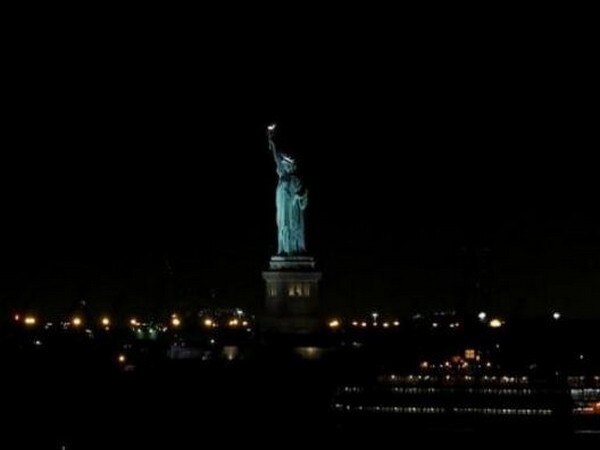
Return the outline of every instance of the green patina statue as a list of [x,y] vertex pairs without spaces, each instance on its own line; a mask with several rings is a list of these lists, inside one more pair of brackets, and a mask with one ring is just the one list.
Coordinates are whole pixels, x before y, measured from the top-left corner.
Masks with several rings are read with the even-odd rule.
[[294,158],[278,151],[274,142],[275,124],[267,126],[267,135],[269,148],[273,155],[276,165],[276,169],[279,179],[276,191],[276,221],[278,229],[278,255],[287,255],[291,256],[304,254],[306,250],[305,235],[304,212],[308,202],[308,194],[296,172],[297,167]]

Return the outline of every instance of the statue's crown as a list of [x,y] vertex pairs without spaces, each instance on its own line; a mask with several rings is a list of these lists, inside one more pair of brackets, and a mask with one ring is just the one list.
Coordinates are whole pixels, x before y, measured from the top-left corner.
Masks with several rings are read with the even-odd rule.
[[295,164],[295,159],[289,155],[283,154],[282,157],[283,161],[288,163],[291,164]]

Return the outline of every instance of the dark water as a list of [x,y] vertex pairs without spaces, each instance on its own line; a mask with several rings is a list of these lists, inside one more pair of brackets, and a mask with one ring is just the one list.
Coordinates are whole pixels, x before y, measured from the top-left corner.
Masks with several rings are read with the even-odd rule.
[[162,356],[139,359],[130,367],[117,363],[113,350],[87,344],[52,350],[33,348],[6,353],[4,369],[4,415],[0,448],[15,449],[108,449],[117,448],[140,449],[156,448],[175,449],[202,448],[210,445],[279,448],[295,445],[379,445],[390,442],[402,445],[416,441],[423,444],[442,442],[461,443],[464,448],[491,442],[519,443],[524,441],[543,442],[564,441],[573,445],[595,442],[599,435],[591,433],[558,432],[552,426],[535,428],[503,427],[500,423],[480,429],[463,422],[460,427],[441,418],[435,421],[410,421],[393,418],[343,418],[334,412],[330,406],[337,387],[344,382],[371,379],[383,369],[382,365],[339,352],[328,352],[316,347],[290,349],[253,346],[246,348],[219,348],[206,352],[204,359],[172,360]]

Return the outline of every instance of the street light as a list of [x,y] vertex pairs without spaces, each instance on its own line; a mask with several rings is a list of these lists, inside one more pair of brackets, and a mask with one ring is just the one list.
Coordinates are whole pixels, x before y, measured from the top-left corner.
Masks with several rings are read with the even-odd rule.
[[24,319],[24,321],[25,325],[32,326],[34,326],[35,325],[37,321],[35,317],[33,316],[26,316]]
[[493,319],[489,322],[489,326],[492,328],[499,328],[503,325],[502,321],[496,318],[494,319]]
[[330,328],[335,329],[339,328],[340,324],[340,321],[338,319],[334,319],[330,321],[328,325],[329,325]]

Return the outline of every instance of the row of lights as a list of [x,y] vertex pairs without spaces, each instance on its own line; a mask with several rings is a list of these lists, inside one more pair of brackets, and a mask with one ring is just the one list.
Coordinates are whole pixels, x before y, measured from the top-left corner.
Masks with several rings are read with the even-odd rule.
[[[493,318],[488,321],[487,318],[487,313],[482,311],[483,312],[478,313],[478,317],[481,322],[486,322],[490,328],[500,328],[506,323],[499,318]],[[328,324],[330,328],[335,329],[339,328],[342,324],[340,319],[331,319]],[[353,321],[351,326],[365,328],[369,326],[369,323],[365,321],[360,322],[358,321]],[[381,324],[383,328],[388,328],[391,326],[399,326],[399,321],[393,321],[392,323],[388,322],[384,322]],[[379,315],[378,313],[372,313],[373,321],[370,325],[376,327],[380,324],[376,321]],[[552,313],[552,318],[555,320],[560,320],[562,316],[560,312],[556,311]],[[458,328],[461,323],[451,323],[449,328]],[[436,322],[433,322],[431,327],[436,328],[440,325]]]
[[[22,319],[23,324],[29,326],[35,326],[37,323],[37,318],[33,315],[25,315]],[[80,327],[83,323],[83,319],[79,316],[74,316],[69,322],[72,326],[76,327]],[[100,324],[105,327],[109,327],[111,323],[110,319],[105,316],[100,319]],[[20,314],[15,314],[14,319],[16,322],[20,322],[21,318]]]
[[[237,318],[229,319],[228,326],[232,327],[236,327],[240,325],[247,327],[248,321],[241,321]],[[37,321],[36,316],[28,315],[23,318],[23,324],[30,326],[36,325]],[[494,328],[499,328],[503,326],[504,322],[497,318],[493,318],[488,323],[489,327]],[[171,324],[174,328],[178,328],[183,323],[176,313],[171,316]],[[217,323],[208,317],[203,322],[204,326],[208,328],[218,327]],[[339,319],[332,319],[328,324],[330,328],[335,329],[339,328],[342,324]],[[75,327],[79,327],[83,324],[83,320],[78,316],[72,317],[71,324]],[[109,317],[105,316],[100,319],[101,325],[106,328],[110,327],[111,322]],[[353,321],[352,326],[365,328],[370,325],[365,321],[361,322]],[[389,328],[391,324],[395,327],[399,326],[399,321],[390,322],[382,322],[382,328]],[[137,318],[132,318],[129,322],[131,326],[137,327],[141,325]],[[479,312],[478,317],[481,321],[485,321],[487,317],[486,312]],[[552,316],[554,320],[559,320],[562,315],[558,312],[554,312]],[[14,316],[15,321],[20,321],[21,317],[18,313]],[[370,324],[377,328],[378,322],[374,321]],[[373,319],[377,320],[378,314],[373,313]],[[458,327],[459,323],[451,324],[451,327]],[[432,325],[436,329],[438,325],[435,321]]]
[[[359,327],[366,328],[369,326],[378,327],[380,323],[376,322],[369,323],[365,321],[360,322],[358,321],[352,321],[352,327]],[[488,324],[491,328],[498,328],[503,327],[504,323],[501,319],[494,318],[489,321]],[[341,321],[338,319],[334,319],[328,322],[329,328],[336,329],[341,326]],[[394,321],[392,322],[382,322],[381,325],[384,328],[388,328],[391,326],[398,327],[401,323],[398,321]],[[460,327],[460,323],[451,323],[449,328],[456,328]],[[436,322],[432,322],[432,328],[436,328],[440,325]]]
[[[233,318],[227,322],[228,326],[234,328],[240,326],[247,327],[249,326],[249,322],[245,320],[241,320],[237,318]],[[35,326],[37,323],[37,318],[32,315],[27,315],[22,318],[23,323],[27,326]],[[74,316],[68,323],[76,328],[80,327],[85,323],[81,316]],[[172,314],[170,323],[176,329],[182,325],[182,321],[177,314]],[[207,318],[203,320],[203,325],[208,328],[213,328],[219,326],[213,319]],[[100,320],[100,324],[107,329],[111,326],[111,319],[107,316],[103,316]],[[138,327],[143,324],[136,318],[134,317],[129,320],[129,325],[133,327]],[[21,315],[17,314],[14,317],[14,321],[21,322]]]
[[[493,318],[495,319],[491,319],[488,323],[492,328],[498,328],[502,326],[504,322],[497,318]],[[562,314],[558,311],[554,311],[551,315],[552,318],[557,321],[561,319],[562,318]],[[479,320],[483,322],[485,322],[487,318],[487,313],[485,312],[480,312],[478,315]]]
[[[397,327],[401,324],[399,321],[387,322],[388,321],[380,323],[376,322],[369,323],[365,321],[361,322],[356,321],[352,321],[351,324],[354,327],[359,327],[366,328],[369,326],[377,327],[381,324],[382,328],[389,328],[392,326]],[[342,321],[338,319],[334,319],[328,322],[328,326],[333,329],[336,329],[342,326]]]
[[[227,326],[231,327],[232,328],[243,327],[247,327],[249,326],[249,322],[245,320],[241,320],[237,318],[232,318],[227,322]],[[207,328],[215,328],[219,326],[219,324],[214,320],[210,318],[205,318],[203,321],[203,325]]]

